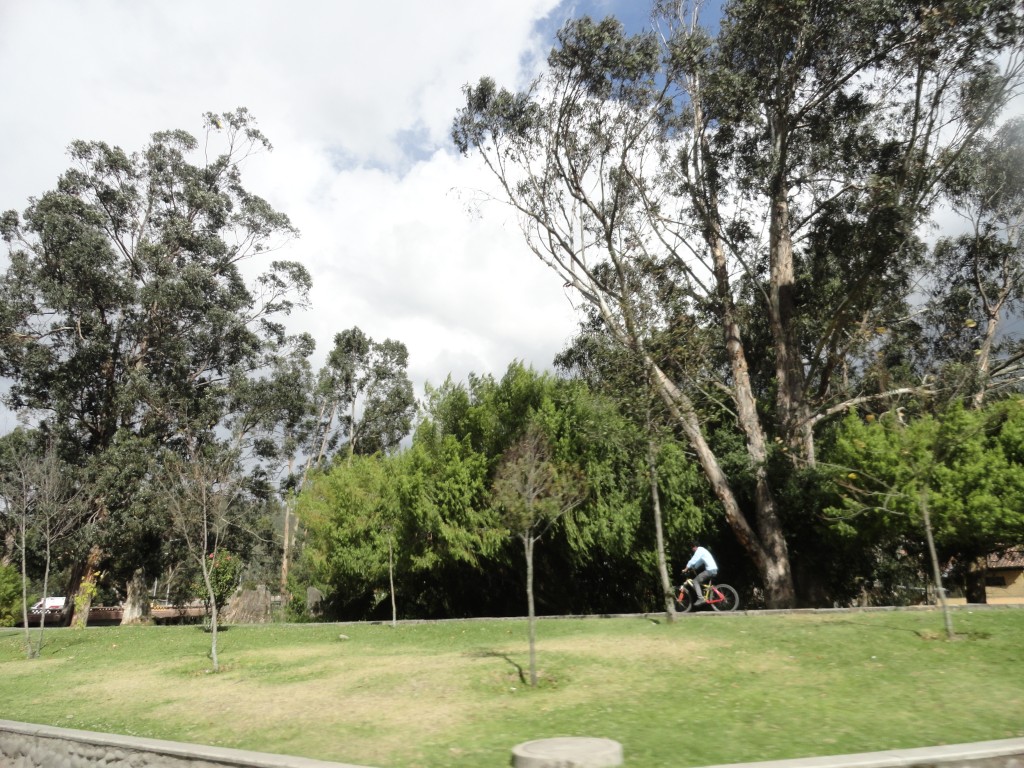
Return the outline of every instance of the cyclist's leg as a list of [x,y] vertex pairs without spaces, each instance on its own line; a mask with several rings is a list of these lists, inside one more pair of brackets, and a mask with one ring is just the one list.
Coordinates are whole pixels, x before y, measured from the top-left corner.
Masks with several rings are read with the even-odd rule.
[[694,586],[697,598],[695,605],[701,605],[705,603],[703,587],[704,583],[711,579],[714,574],[711,572],[705,569],[694,578]]

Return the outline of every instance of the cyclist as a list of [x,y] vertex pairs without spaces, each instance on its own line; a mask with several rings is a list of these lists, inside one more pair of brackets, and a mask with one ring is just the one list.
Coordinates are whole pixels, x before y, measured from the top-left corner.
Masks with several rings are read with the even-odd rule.
[[697,574],[693,581],[693,588],[696,594],[695,607],[705,604],[702,587],[703,583],[717,575],[718,571],[716,561],[709,551],[697,542],[692,542],[693,555],[684,568],[684,572],[693,571]]

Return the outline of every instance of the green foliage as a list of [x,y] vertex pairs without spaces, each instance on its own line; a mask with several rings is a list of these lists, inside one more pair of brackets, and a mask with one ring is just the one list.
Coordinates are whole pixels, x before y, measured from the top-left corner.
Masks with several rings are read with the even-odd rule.
[[20,574],[14,567],[6,565],[0,565],[0,627],[11,627],[22,620],[22,582]]
[[904,422],[896,412],[870,421],[851,413],[843,423],[829,459],[835,471],[833,476],[838,497],[828,512],[834,517],[838,530],[892,547],[903,541],[919,543],[922,539],[918,497],[927,493],[936,543],[944,560],[955,559],[963,563],[1024,540],[1024,464],[1021,460],[1020,438],[1024,425],[1024,401],[1016,397],[978,410],[968,410],[956,404],[939,417],[923,416]]
[[558,379],[513,362],[499,381],[491,377],[471,377],[468,387],[457,387],[448,382],[445,387],[432,393],[428,419],[417,434],[417,442],[425,446],[437,445],[443,434],[467,444],[485,460],[478,477],[477,491],[491,484],[499,460],[533,425],[541,430],[550,447],[551,460],[580,468],[590,492],[585,501],[552,530],[553,546],[567,548],[567,556],[580,563],[593,559],[632,557],[649,493],[643,471],[645,446],[636,429],[620,413],[612,401],[594,394],[583,381]]
[[[309,580],[323,590],[334,611],[371,611],[380,601],[373,596],[390,590],[390,579],[397,580],[396,592],[403,595],[403,586],[421,583],[424,575],[463,565],[472,568],[481,567],[481,558],[494,553],[503,538],[494,514],[487,507],[485,490],[486,460],[450,435],[431,443],[415,443],[410,450],[393,456],[355,456],[338,462],[327,472],[316,475],[298,501],[296,510],[307,536],[299,567]],[[414,593],[404,597],[405,610],[418,610],[407,602],[416,598]]]
[[[213,592],[213,597],[218,608],[222,608],[233,594],[239,585],[239,581],[244,565],[241,559],[229,550],[219,549],[214,553],[207,555],[209,577]],[[209,602],[209,594],[201,576],[192,582],[191,589],[193,594],[202,597],[204,601]]]
[[972,223],[969,233],[939,239],[932,252],[936,274],[923,322],[923,360],[936,372],[946,399],[971,398],[980,405],[987,393],[1019,389],[1015,363],[1021,350],[1020,335],[1006,327],[1024,297],[1024,236],[1018,222],[1024,202],[1024,119],[1016,118],[1003,123],[991,138],[978,142],[962,154],[943,184],[953,210]]
[[396,484],[389,477],[392,462],[381,456],[355,456],[349,461],[340,461],[326,473],[314,477],[308,489],[301,495],[296,511],[306,532],[306,540],[303,555],[314,583],[329,587],[328,594],[343,603],[363,598],[374,589],[388,586],[389,554],[397,553],[402,560],[408,560],[406,550],[399,545],[403,535],[397,502]]
[[459,440],[455,435],[444,435],[436,441],[428,442],[415,441],[410,451],[396,459],[399,498],[401,506],[409,520],[409,535],[405,542],[410,549],[413,567],[418,570],[430,569],[452,561],[477,567],[481,557],[495,553],[501,536],[497,519],[487,505],[486,488],[488,457],[475,452],[465,440]]
[[319,374],[316,395],[321,402],[320,424],[316,434],[322,444],[313,449],[319,453],[336,450],[344,443],[344,453],[367,455],[394,450],[410,430],[415,407],[412,385],[407,373],[408,351],[403,343],[390,339],[377,343],[357,327],[336,334],[326,365]]
[[[646,442],[610,399],[594,395],[584,382],[559,379],[513,363],[502,378],[471,376],[466,384],[447,383],[428,392],[427,408],[409,448],[396,454],[338,458],[330,468],[314,477],[296,505],[306,540],[304,553],[296,568],[302,576],[295,584],[314,584],[329,597],[325,607],[335,618],[373,615],[382,589],[386,591],[389,561],[404,616],[507,614],[523,610],[509,595],[518,593],[524,575],[508,520],[503,521],[490,492],[500,460],[532,426],[546,441],[553,466],[576,466],[590,494],[568,514],[559,515],[544,536],[544,554],[538,563],[538,594],[543,611],[622,610],[623,605],[646,605],[651,598],[646,587],[636,594],[638,568],[650,567],[654,541],[650,513],[650,492],[646,469]],[[700,524],[701,514],[692,495],[700,484],[692,464],[678,447],[667,442],[661,455],[664,504],[670,518],[669,538],[678,543]],[[586,591],[573,586],[588,583]]]

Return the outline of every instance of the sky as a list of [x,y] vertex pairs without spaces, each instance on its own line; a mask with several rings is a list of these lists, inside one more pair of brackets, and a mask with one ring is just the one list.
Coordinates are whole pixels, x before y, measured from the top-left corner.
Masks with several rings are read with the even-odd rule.
[[[515,219],[496,202],[472,212],[470,203],[489,182],[478,160],[460,157],[449,140],[449,127],[462,98],[462,87],[487,74],[508,88],[523,87],[541,68],[560,25],[572,17],[618,15],[632,30],[644,25],[650,5],[642,0],[438,0],[432,3],[397,0],[383,5],[347,0],[305,0],[293,3],[246,0],[138,2],[131,0],[0,0],[0,198],[0,210],[25,210],[29,199],[51,189],[69,165],[66,148],[75,139],[102,140],[131,152],[141,150],[155,131],[181,129],[200,137],[203,113],[248,108],[275,150],[251,159],[242,171],[245,186],[288,215],[302,235],[273,257],[302,262],[312,275],[311,308],[288,319],[289,331],[311,333],[318,343],[313,365],[321,366],[337,332],[356,326],[376,340],[391,338],[407,344],[410,374],[419,397],[426,382],[463,381],[469,373],[501,375],[514,359],[545,371],[576,330],[578,317],[558,278],[528,251]],[[13,414],[0,410],[0,435],[17,426]]]
[[[579,301],[527,248],[516,219],[501,204],[472,205],[492,183],[478,158],[461,158],[448,136],[465,85],[487,74],[507,88],[523,88],[543,67],[559,27],[571,17],[617,15],[631,32],[648,26],[649,0],[394,0],[384,5],[348,0],[303,0],[293,3],[265,0],[0,0],[0,210],[24,210],[30,198],[53,188],[69,164],[66,148],[75,139],[102,140],[131,152],[141,150],[153,132],[180,128],[200,137],[203,113],[248,108],[275,151],[252,158],[242,170],[245,186],[288,215],[302,235],[273,257],[302,262],[312,275],[311,309],[291,315],[289,331],[311,333],[318,343],[313,365],[322,365],[337,332],[356,326],[375,340],[398,339],[409,349],[409,373],[419,398],[427,382],[462,381],[471,373],[501,376],[513,359],[546,371],[577,329]],[[0,406],[0,435],[16,427],[15,417]],[[7,269],[6,249],[0,249],[0,269]]]

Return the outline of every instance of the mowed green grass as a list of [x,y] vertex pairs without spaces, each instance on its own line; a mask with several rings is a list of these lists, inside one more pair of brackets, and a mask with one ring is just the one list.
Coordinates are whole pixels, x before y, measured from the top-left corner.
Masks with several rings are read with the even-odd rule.
[[684,616],[674,623],[640,618],[541,620],[538,625],[539,687],[529,690],[518,674],[528,663],[526,621],[473,621],[391,626],[370,624],[236,626],[219,635],[220,674],[209,673],[209,635],[196,627],[47,629],[42,659],[24,659],[22,630],[0,630],[0,719],[297,755],[385,768],[507,765],[513,745],[533,739],[574,735],[612,738],[623,744],[627,767],[690,766],[936,745],[1024,736],[1024,609],[955,611],[956,642],[945,640],[941,613],[934,611]]

